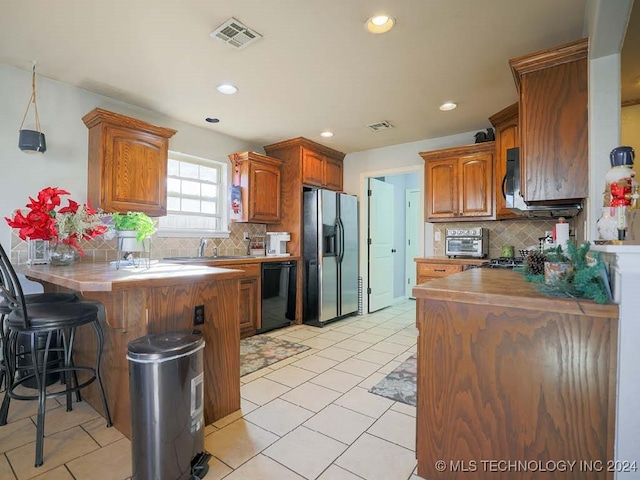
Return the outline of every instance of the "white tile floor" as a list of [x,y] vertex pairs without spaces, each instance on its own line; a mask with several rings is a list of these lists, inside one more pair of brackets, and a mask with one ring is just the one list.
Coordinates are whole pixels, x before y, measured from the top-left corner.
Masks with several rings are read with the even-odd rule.
[[[205,448],[214,455],[206,480],[226,479],[231,480],[420,480],[415,473],[415,408],[369,393],[368,389],[416,351],[415,302],[407,301],[370,315],[352,317],[318,328],[304,325],[285,328],[266,334],[310,346],[311,349],[241,378],[242,409],[205,428]],[[0,428],[0,480],[51,479],[102,479],[124,480],[131,475],[131,443],[114,429],[105,428],[103,419],[87,405],[80,405],[70,414],[53,399],[47,413],[44,466],[35,469],[33,463],[35,429],[34,402],[13,402],[8,425]]]

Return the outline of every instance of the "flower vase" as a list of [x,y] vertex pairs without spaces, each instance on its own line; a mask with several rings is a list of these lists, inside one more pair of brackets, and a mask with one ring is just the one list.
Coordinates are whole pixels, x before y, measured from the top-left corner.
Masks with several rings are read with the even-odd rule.
[[618,221],[616,217],[611,215],[611,207],[603,207],[601,216],[596,223],[596,227],[601,239],[607,241],[614,240],[618,239],[618,232],[617,228],[618,224]]
[[62,242],[53,242],[50,247],[50,261],[51,265],[60,266],[66,266],[70,265],[74,263],[76,259],[74,248],[67,244]]

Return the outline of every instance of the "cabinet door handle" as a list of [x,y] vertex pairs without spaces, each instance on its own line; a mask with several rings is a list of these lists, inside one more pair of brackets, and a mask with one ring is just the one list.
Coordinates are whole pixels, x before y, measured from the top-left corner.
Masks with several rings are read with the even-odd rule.
[[434,271],[439,272],[446,272],[446,269],[434,269]]

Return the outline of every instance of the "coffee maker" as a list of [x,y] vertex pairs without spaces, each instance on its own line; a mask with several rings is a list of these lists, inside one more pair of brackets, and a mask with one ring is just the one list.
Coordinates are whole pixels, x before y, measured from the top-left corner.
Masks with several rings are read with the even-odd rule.
[[266,244],[266,256],[287,256],[291,255],[286,251],[286,242],[290,241],[291,237],[289,232],[266,232],[267,241]]

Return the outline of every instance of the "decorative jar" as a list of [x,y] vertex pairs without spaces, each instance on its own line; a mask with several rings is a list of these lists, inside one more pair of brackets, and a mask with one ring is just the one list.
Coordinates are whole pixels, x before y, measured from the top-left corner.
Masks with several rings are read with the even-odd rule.
[[76,256],[75,249],[69,245],[65,243],[61,242],[52,242],[50,249],[50,261],[51,265],[61,266],[65,266],[73,264],[76,260]]
[[558,282],[565,276],[572,273],[573,267],[570,262],[544,262],[544,275],[546,284],[554,284]]
[[596,227],[600,237],[600,239],[608,241],[612,240],[616,240],[618,237],[618,232],[617,227],[618,225],[618,221],[616,217],[611,215],[611,207],[603,207],[601,216],[596,223]]

